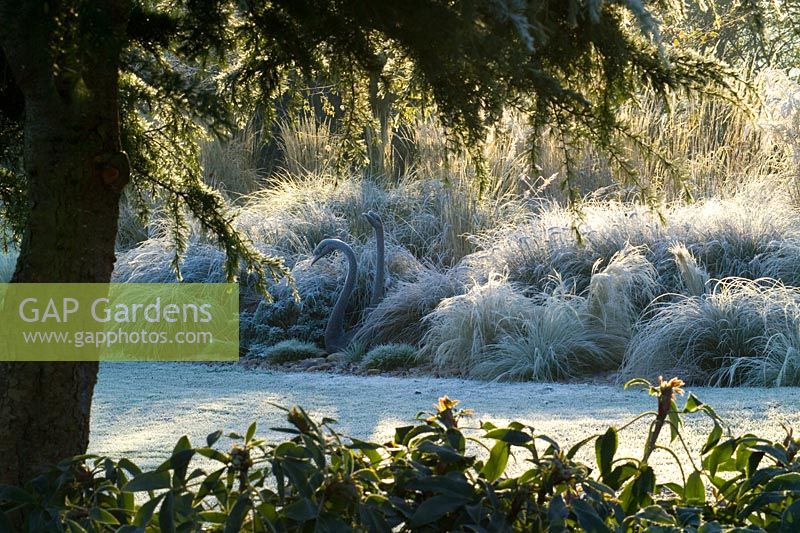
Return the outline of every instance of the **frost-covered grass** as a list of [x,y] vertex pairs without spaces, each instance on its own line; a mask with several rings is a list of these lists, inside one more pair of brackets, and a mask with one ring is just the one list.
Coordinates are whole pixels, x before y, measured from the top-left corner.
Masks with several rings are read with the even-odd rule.
[[465,285],[450,273],[445,274],[433,269],[427,269],[419,273],[417,280],[398,283],[395,289],[389,292],[383,300],[367,316],[361,328],[356,335],[355,340],[374,345],[391,342],[398,342],[419,345],[426,330],[423,319],[433,311],[443,300],[464,293]]
[[422,341],[423,353],[441,373],[485,379],[518,380],[522,379],[551,380],[587,375],[594,371],[611,369],[615,366],[613,356],[604,347],[608,335],[592,330],[584,298],[557,290],[550,294],[541,294],[534,298],[526,296],[519,287],[494,274],[486,283],[475,285],[465,294],[443,300],[437,308],[425,318],[429,329]]
[[288,255],[309,254],[322,238],[335,237],[350,242],[364,241],[371,237],[372,229],[361,214],[370,210],[380,213],[394,241],[408,250],[418,259],[440,267],[451,266],[476,248],[468,238],[495,229],[501,221],[509,225],[532,217],[524,201],[477,200],[478,191],[475,185],[455,181],[447,183],[438,180],[406,178],[391,186],[383,186],[376,182],[356,176],[348,176],[345,180],[326,177],[314,179],[287,178],[270,189],[265,189],[242,200],[244,204],[236,219],[238,227],[247,233],[254,241],[268,245]]
[[260,358],[262,358],[271,363],[280,364],[300,361],[308,359],[320,357],[324,355],[324,351],[314,344],[295,340],[282,341],[270,346],[257,345],[251,349],[251,353]]
[[670,375],[678,373],[689,383],[720,386],[741,385],[800,385],[800,360],[798,354],[800,335],[800,289],[786,286],[770,280],[749,280],[738,278],[727,278],[718,282],[708,295],[680,297],[677,301],[656,302],[628,347],[622,369],[622,377],[659,374]]
[[419,363],[417,356],[417,348],[411,345],[400,343],[390,343],[376,346],[367,352],[364,356],[359,365],[361,369],[368,370],[394,371],[415,366]]
[[800,238],[793,237],[785,240],[778,240],[772,243],[771,249],[767,252],[762,254],[755,259],[756,269],[761,273],[766,276],[781,280],[785,284],[793,286],[800,286]]
[[611,342],[606,349],[612,354],[620,354],[631,335],[633,328],[638,318],[643,303],[651,301],[657,293],[656,269],[645,257],[645,248],[627,245],[616,253],[602,270],[593,273],[590,280],[586,298],[586,305],[590,322],[598,331],[603,333],[599,337]]
[[[512,116],[490,135],[483,154],[488,174],[480,184],[472,161],[463,153],[445,153],[446,137],[436,124],[424,120],[409,127],[404,164],[376,171],[376,161],[361,170],[344,164],[342,140],[329,126],[307,119],[279,124],[277,145],[282,153],[276,172],[267,177],[251,167],[237,181],[236,172],[255,158],[242,151],[250,141],[245,136],[229,145],[232,161],[216,161],[225,157],[225,145],[210,145],[205,153],[206,173],[216,175],[233,201],[231,221],[264,252],[283,257],[291,268],[301,300],[297,303],[285,282],[269,288],[275,302],[269,303],[254,291],[246,272],[241,273],[241,340],[244,350],[294,340],[321,345],[323,331],[346,274],[346,262],[336,253],[310,266],[311,250],[324,238],[336,237],[352,245],[358,259],[357,286],[347,305],[346,326],[358,330],[348,354],[357,362],[378,345],[409,344],[440,373],[489,379],[548,380],[586,377],[597,372],[619,371],[626,376],[676,372],[694,382],[720,385],[797,383],[800,340],[794,288],[800,285],[800,219],[795,147],[779,141],[781,132],[795,127],[800,111],[770,96],[771,107],[754,120],[724,105],[682,100],[672,116],[648,101],[631,116],[669,153],[689,155],[682,163],[697,201],[679,200],[681,188],[667,180],[664,167],[644,161],[634,149],[632,160],[652,192],[660,192],[667,201],[656,208],[630,202],[630,189],[608,185],[610,166],[585,146],[576,152],[581,189],[596,191],[575,210],[568,207],[557,189],[563,159],[546,131],[540,169],[532,167],[525,150],[526,124]],[[126,231],[127,250],[119,255],[115,281],[163,282],[175,279],[169,265],[174,252],[158,223],[143,232],[133,224]],[[187,281],[222,281],[223,253],[198,232],[192,237],[181,271]],[[385,298],[373,309],[367,309],[376,260],[373,230],[361,213],[376,210],[385,222],[387,249]]]
[[[518,420],[570,447],[591,434],[602,434],[610,424],[618,425],[653,407],[654,399],[639,391],[623,391],[616,387],[594,384],[483,383],[471,380],[416,377],[329,375],[315,372],[289,373],[258,369],[252,370],[233,365],[189,365],[178,363],[101,363],[93,404],[89,453],[130,458],[143,468],[154,469],[168,460],[177,437],[186,433],[193,444],[204,443],[207,435],[217,430],[241,431],[243,414],[250,420],[256,420],[269,442],[276,442],[286,434],[266,429],[285,427],[286,413],[275,405],[304,405],[313,417],[329,417],[340,421],[335,428],[357,439],[390,442],[398,425],[413,423],[416,412],[429,411],[436,399],[446,394],[461,401],[459,407],[472,408],[478,414],[463,425],[477,426],[479,421],[491,420],[497,424]],[[688,389],[717,410],[720,416],[731,424],[734,434],[754,433],[778,441],[786,437],[780,423],[800,428],[800,388],[777,390],[752,389],[730,390],[698,389],[693,387]],[[634,457],[641,455],[649,419],[619,433],[619,456]],[[701,450],[711,426],[701,417],[688,419],[682,433],[690,450]],[[669,480],[681,481],[680,471],[671,455],[656,451],[649,462],[659,475],[669,472]],[[508,463],[520,474],[529,468],[529,462],[512,460]],[[588,446],[578,458],[587,462],[594,460],[594,447]],[[181,428],[176,427],[176,420],[184,421]]]
[[584,377],[617,367],[614,355],[606,349],[607,337],[605,333],[593,331],[586,323],[587,316],[583,299],[566,295],[555,294],[538,298],[528,312],[521,320],[509,322],[494,343],[490,344],[470,369],[468,375],[475,378],[511,381],[531,380],[542,381],[561,380],[567,378]]
[[[798,283],[800,219],[797,209],[781,197],[754,202],[744,195],[668,207],[657,213],[637,205],[598,201],[585,205],[578,236],[572,230],[574,214],[552,202],[515,202],[519,223],[509,225],[502,218],[480,234],[463,236],[475,250],[450,267],[445,260],[461,245],[444,246],[447,236],[430,237],[444,226],[435,209],[418,200],[428,185],[390,187],[360,179],[334,186],[324,183],[288,184],[245,200],[236,220],[262,250],[283,255],[292,270],[301,299],[297,303],[285,283],[271,287],[274,303],[266,303],[252,288],[243,272],[241,338],[244,349],[295,339],[320,345],[325,325],[343,283],[347,264],[337,253],[310,266],[310,249],[322,238],[334,236],[350,242],[358,259],[357,284],[347,306],[347,328],[357,328],[358,356],[383,343],[406,343],[422,349],[421,353],[441,373],[488,379],[570,379],[619,369],[625,354],[624,376],[677,372],[699,383],[722,385],[795,383],[799,316],[765,302],[788,290],[772,286],[751,290],[741,283],[713,286],[713,278],[774,278],[788,285]],[[121,255],[114,275],[117,281],[164,282],[174,279],[169,264],[172,252],[167,239],[156,237]],[[181,269],[187,281],[222,281],[223,252],[199,238],[192,240]],[[360,213],[376,208],[386,223],[386,294],[383,302],[365,314],[375,273],[375,244],[371,229]],[[643,311],[656,299],[661,316],[650,310],[643,321]],[[765,327],[765,316],[783,326]],[[433,261],[424,254],[438,250]]]
[[477,284],[464,294],[445,299],[424,319],[429,329],[422,341],[423,351],[438,369],[457,375],[469,375],[477,364],[484,360],[490,347],[500,341],[503,336],[532,315],[535,303],[524,295],[521,290],[499,276],[494,276],[484,284]]
[[[800,214],[795,206],[779,197],[768,201],[757,201],[744,194],[728,199],[711,199],[688,205],[680,205],[654,212],[643,207],[613,202],[594,202],[583,207],[583,220],[578,224],[578,235],[571,229],[576,218],[568,210],[554,205],[546,207],[532,222],[482,239],[485,249],[464,260],[466,265],[478,273],[490,270],[507,271],[511,280],[522,283],[533,290],[542,290],[548,282],[548,276],[558,273],[565,282],[575,285],[579,292],[588,287],[595,263],[607,264],[615,254],[629,245],[645,247],[644,255],[656,269],[661,292],[679,292],[683,283],[680,270],[670,249],[676,242],[686,247],[710,276],[717,279],[728,276],[756,277],[776,277],[789,272],[793,249],[790,244],[800,239]],[[781,256],[774,255],[781,249]]]

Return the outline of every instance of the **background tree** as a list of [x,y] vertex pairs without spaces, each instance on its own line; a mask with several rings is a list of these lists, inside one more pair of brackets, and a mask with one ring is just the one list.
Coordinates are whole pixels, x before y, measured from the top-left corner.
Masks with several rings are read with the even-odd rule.
[[752,76],[767,68],[789,69],[800,65],[800,3],[796,0],[785,0],[780,3],[762,0],[718,0],[714,2],[687,2],[682,10],[674,10],[664,13],[663,20],[664,36],[666,40],[681,42],[699,51],[711,55]]
[[[480,144],[485,129],[510,108],[527,113],[534,125],[557,124],[568,148],[571,139],[585,138],[608,151],[623,170],[626,158],[613,140],[629,133],[615,112],[642,84],[662,95],[680,88],[734,95],[729,75],[714,61],[661,41],[650,7],[671,10],[672,2],[577,0],[414,0],[402,3],[370,0],[185,0],[166,3],[153,0],[0,0],[0,95],[13,95],[0,106],[0,128],[6,145],[0,153],[3,213],[21,229],[20,254],[13,282],[108,282],[112,273],[120,197],[127,186],[143,211],[154,194],[172,214],[176,272],[185,243],[187,209],[227,252],[227,273],[234,279],[244,267],[264,282],[289,273],[279,261],[261,254],[233,228],[221,196],[203,184],[198,161],[198,143],[209,134],[224,135],[262,99],[299,90],[308,79],[335,79],[356,93],[377,95],[376,85],[391,83],[396,63],[387,62],[387,53],[410,66],[409,97],[429,97],[453,138],[470,148]],[[3,363],[0,374],[0,482],[20,483],[40,464],[85,451],[88,441],[90,407],[97,363]],[[372,114],[353,109],[351,121],[370,120]],[[24,138],[21,162],[15,147],[20,134]],[[28,197],[23,206],[17,196],[22,190]]]

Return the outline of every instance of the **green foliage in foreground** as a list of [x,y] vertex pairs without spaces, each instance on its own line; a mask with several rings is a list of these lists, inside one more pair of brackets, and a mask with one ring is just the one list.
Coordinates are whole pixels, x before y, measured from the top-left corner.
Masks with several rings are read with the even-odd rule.
[[[34,531],[490,531],[769,531],[797,531],[800,526],[800,441],[789,434],[783,442],[771,442],[753,435],[730,437],[715,411],[690,394],[680,410],[674,398],[683,382],[675,379],[654,385],[638,379],[628,385],[642,385],[657,399],[657,410],[635,418],[652,417],[641,460],[616,457],[619,430],[611,426],[604,434],[591,436],[568,450],[520,422],[499,428],[487,422],[475,429],[462,426],[464,411],[456,409],[457,402],[443,397],[432,415],[420,414],[416,425],[398,428],[392,441],[382,445],[345,438],[330,427],[332,420],[313,421],[299,406],[287,411],[289,440],[271,443],[257,437],[254,422],[244,436],[230,435],[236,442],[228,452],[219,450],[220,431],[208,436],[206,446],[193,447],[185,436],[179,440],[171,457],[156,470],[145,472],[129,461],[82,455],[59,463],[21,488],[0,486],[0,531],[14,522]],[[671,443],[683,443],[679,432],[684,416],[702,412],[713,420],[713,428],[692,471],[682,471],[682,483],[659,483],[648,461],[663,428],[670,427]],[[594,446],[596,459],[592,467],[576,460],[576,454],[585,446]],[[511,455],[529,468],[517,477],[504,473]],[[486,448],[485,459],[478,459],[466,449],[468,439]],[[205,459],[202,469],[191,463],[198,455]],[[679,452],[669,450],[677,461]]]

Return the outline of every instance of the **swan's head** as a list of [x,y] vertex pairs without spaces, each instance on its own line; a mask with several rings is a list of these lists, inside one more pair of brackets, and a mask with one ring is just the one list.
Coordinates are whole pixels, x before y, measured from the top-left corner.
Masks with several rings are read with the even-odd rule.
[[311,264],[312,266],[319,260],[329,254],[335,251],[339,248],[338,244],[342,242],[337,239],[324,239],[316,246],[313,252],[313,258]]
[[370,223],[373,228],[377,229],[383,227],[383,223],[381,217],[377,212],[371,210],[361,215]]

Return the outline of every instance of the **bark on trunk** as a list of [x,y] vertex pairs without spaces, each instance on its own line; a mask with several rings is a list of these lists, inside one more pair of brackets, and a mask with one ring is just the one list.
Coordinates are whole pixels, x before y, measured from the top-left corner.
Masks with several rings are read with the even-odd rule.
[[[13,282],[109,282],[113,268],[119,199],[129,176],[128,159],[121,151],[118,112],[118,64],[127,12],[123,3],[110,0],[95,3],[93,36],[82,35],[80,41],[63,45],[75,47],[77,81],[53,78],[52,58],[42,57],[42,37],[26,23],[37,14],[28,3],[0,2],[0,14],[10,21],[0,40],[17,81],[25,96],[25,168],[28,180],[29,214]],[[0,363],[0,483],[19,484],[30,478],[39,466],[85,452],[88,444],[91,401],[98,370],[97,363]]]
[[[69,119],[57,124],[48,115],[39,116],[28,107],[26,135],[26,165],[30,186],[30,213],[13,282],[109,282],[114,264],[114,248],[122,179],[107,184],[104,176],[116,172],[102,162],[109,153],[96,133],[82,128],[83,124],[69,124]],[[0,482],[17,483],[29,478],[37,466],[85,452],[88,444],[90,405],[99,365],[91,363],[0,363]]]

